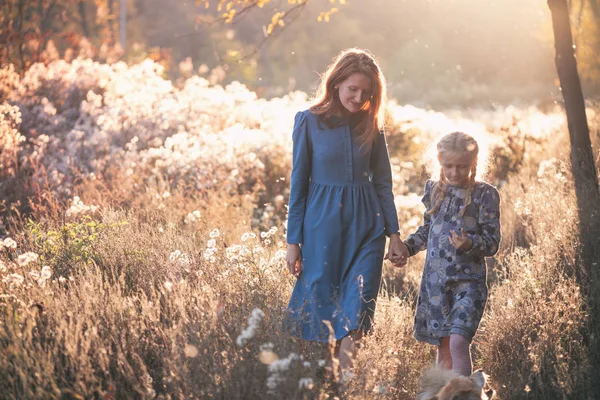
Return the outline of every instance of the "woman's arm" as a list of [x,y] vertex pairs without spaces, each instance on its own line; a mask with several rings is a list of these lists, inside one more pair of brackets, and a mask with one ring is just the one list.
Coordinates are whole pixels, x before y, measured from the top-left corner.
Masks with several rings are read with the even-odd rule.
[[374,141],[370,161],[371,167],[372,179],[382,210],[385,227],[385,232],[387,236],[395,233],[399,233],[399,226],[397,212],[395,206],[392,188],[392,175],[385,135],[382,131]]
[[306,202],[311,171],[311,167],[312,151],[310,143],[309,133],[307,127],[306,115],[302,112],[298,112],[295,117],[295,120],[292,137],[293,141],[292,168],[288,209],[287,238],[288,244],[299,244],[303,243],[303,224],[306,206]]

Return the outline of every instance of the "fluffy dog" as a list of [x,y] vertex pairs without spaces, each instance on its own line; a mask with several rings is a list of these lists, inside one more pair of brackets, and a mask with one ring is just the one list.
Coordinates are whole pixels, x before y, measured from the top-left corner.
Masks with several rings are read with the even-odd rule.
[[482,371],[478,370],[468,377],[464,377],[450,370],[445,370],[438,368],[433,368],[426,371],[421,378],[419,384],[420,389],[416,400],[477,400],[492,399],[495,393],[491,390],[484,394],[483,389],[486,380],[486,376]]

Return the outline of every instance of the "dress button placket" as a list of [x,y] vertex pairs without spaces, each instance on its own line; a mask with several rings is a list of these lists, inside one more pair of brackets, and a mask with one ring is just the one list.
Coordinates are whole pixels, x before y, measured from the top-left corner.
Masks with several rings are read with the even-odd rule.
[[353,183],[352,180],[353,175],[352,172],[352,137],[350,131],[350,127],[346,125],[344,132],[345,152],[345,156],[346,164],[344,169],[345,171],[345,178],[347,183]]

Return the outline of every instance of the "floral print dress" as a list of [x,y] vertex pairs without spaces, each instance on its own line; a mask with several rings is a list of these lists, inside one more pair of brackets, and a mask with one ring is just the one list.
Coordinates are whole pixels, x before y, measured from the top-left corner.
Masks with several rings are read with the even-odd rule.
[[[501,238],[500,226],[499,193],[493,186],[483,182],[476,182],[472,190],[472,199],[462,217],[458,214],[463,207],[468,193],[468,188],[449,186],[447,192],[438,212],[432,215],[424,214],[424,223],[412,234],[405,241],[411,256],[422,250],[427,250],[414,324],[414,335],[417,340],[440,346],[442,337],[458,334],[472,341],[480,322],[487,299],[486,272],[485,257],[493,256],[497,252]],[[460,234],[461,227],[465,230],[474,244],[468,251],[455,249],[449,241],[451,229]],[[425,192],[422,200],[427,210],[431,208],[431,195],[434,182],[428,181],[425,186]]]

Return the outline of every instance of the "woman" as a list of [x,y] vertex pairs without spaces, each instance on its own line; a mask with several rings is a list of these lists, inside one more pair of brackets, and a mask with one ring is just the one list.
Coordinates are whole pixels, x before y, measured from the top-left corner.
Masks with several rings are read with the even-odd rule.
[[307,340],[328,342],[331,328],[336,340],[342,373],[352,368],[358,340],[370,330],[380,285],[386,235],[391,238],[386,258],[399,263],[408,256],[399,236],[399,226],[393,198],[391,169],[384,134],[382,130],[385,98],[385,79],[374,57],[364,50],[350,49],[340,53],[323,77],[315,105],[296,115],[293,133],[293,164],[290,193],[287,238],[287,264],[289,271],[298,278],[288,307],[290,328],[294,335]]

